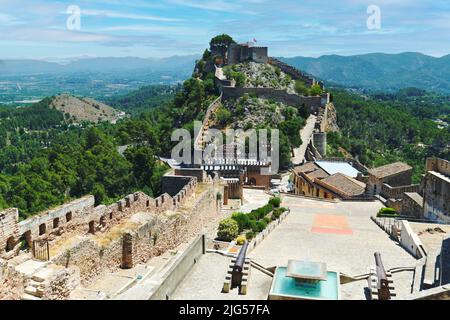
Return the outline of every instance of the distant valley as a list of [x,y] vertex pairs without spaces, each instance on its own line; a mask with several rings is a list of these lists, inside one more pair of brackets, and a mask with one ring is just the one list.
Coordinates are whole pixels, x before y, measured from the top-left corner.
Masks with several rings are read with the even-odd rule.
[[34,60],[0,60],[0,103],[6,103],[25,104],[38,101],[47,96],[51,96],[64,92],[79,96],[87,96],[98,99],[103,99],[118,95],[122,95],[146,85],[159,84],[175,84],[183,81],[191,76],[192,66],[195,62],[197,56],[176,56],[162,59],[120,58],[104,58],[82,59],[65,64]]
[[[159,84],[170,85],[181,83],[192,75],[192,66],[199,56],[176,56],[162,59],[146,59],[129,57],[121,58],[84,58],[64,64],[34,60],[0,60],[0,104],[14,103],[20,105],[38,101],[45,97],[59,94],[65,92],[78,96],[87,96],[105,101],[112,97],[127,94],[144,86]],[[363,55],[347,56],[328,55],[317,58],[304,57],[280,58],[279,59],[324,81],[327,85],[348,87],[376,92],[392,93],[404,88],[413,87],[442,94],[450,94],[450,55],[438,58],[416,53],[386,54],[375,53]]]

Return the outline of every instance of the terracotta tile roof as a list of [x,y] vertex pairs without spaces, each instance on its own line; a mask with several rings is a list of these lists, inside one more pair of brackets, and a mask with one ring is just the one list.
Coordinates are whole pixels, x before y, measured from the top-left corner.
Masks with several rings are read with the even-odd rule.
[[412,169],[412,167],[405,163],[401,162],[398,162],[394,163],[383,166],[377,168],[371,169],[368,172],[369,174],[374,176],[379,179],[385,178],[399,173],[407,171]]
[[337,191],[339,193],[344,194],[348,196],[357,196],[363,194],[365,191],[366,184],[364,183],[345,175],[341,173],[337,173],[321,180],[323,182],[327,185],[333,187],[333,191]]
[[308,162],[303,165],[295,167],[294,170],[297,173],[303,173],[308,176],[312,181],[316,178],[317,178],[321,179],[329,176],[330,175],[313,162]]

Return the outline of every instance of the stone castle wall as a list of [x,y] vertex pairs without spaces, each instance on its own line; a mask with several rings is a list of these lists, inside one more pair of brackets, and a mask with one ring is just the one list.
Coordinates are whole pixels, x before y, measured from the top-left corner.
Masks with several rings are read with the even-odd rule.
[[2,263],[2,260],[0,258],[0,300],[19,300],[24,293],[25,285],[24,287],[25,280],[23,274],[19,273],[20,272],[15,271],[14,267],[9,266],[5,263]]
[[312,113],[317,113],[321,107],[324,107],[329,101],[329,95],[327,94],[320,96],[316,96],[310,97],[302,96],[295,94],[289,94],[284,90],[269,88],[255,88],[233,87],[222,87],[223,97],[224,100],[233,99],[238,99],[246,94],[251,95],[255,95],[260,98],[272,100],[288,105],[300,107],[304,106]]
[[[139,192],[129,195],[113,204],[108,206],[102,205],[95,207],[95,201],[93,196],[87,196],[42,213],[18,223],[18,216],[17,209],[10,209],[0,212],[0,257],[9,259],[18,254],[19,240],[25,240],[31,248],[34,240],[54,240],[64,233],[94,233],[98,231],[105,231],[132,213],[140,211],[151,211],[157,213],[169,210],[173,210],[184,203],[187,198],[193,193],[197,184],[197,177],[178,177],[184,183],[184,187],[178,186],[179,191],[173,196],[164,194],[154,199],[143,193]],[[12,243],[14,248],[10,249]]]
[[323,83],[316,80],[311,76],[304,73],[303,73],[297,69],[279,60],[274,58],[270,58],[268,62],[270,64],[276,67],[277,67],[283,72],[289,75],[294,80],[300,80],[304,82],[309,86],[311,86],[317,84],[323,89],[324,89],[324,87]]
[[18,220],[18,209],[8,209],[0,213],[0,253],[3,251],[11,255],[15,253],[13,253],[16,241],[19,235]]
[[384,198],[389,199],[399,199],[403,198],[403,193],[408,192],[419,192],[420,185],[419,184],[413,185],[407,185],[396,187],[390,186],[389,184],[383,183],[381,189],[381,193],[380,193]]
[[79,268],[81,283],[87,285],[102,275],[119,270],[119,268],[130,268],[139,263],[144,263],[153,257],[158,256],[169,250],[174,249],[182,243],[189,241],[192,237],[200,234],[205,224],[220,216],[220,205],[216,200],[216,193],[223,193],[223,187],[217,182],[212,182],[210,186],[197,197],[189,199],[194,203],[186,209],[182,203],[179,207],[180,211],[171,210],[154,213],[150,211],[143,211],[139,215],[143,221],[137,222],[131,227],[105,243],[104,238],[85,238],[69,250],[62,252],[52,259],[53,263],[68,267],[72,266]]

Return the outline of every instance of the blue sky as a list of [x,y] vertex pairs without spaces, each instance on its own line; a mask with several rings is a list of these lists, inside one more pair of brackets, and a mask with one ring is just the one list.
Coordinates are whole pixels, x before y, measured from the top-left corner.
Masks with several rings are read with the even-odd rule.
[[[315,0],[212,0],[208,1],[192,0],[94,0],[84,1],[68,0],[0,0],[0,58],[31,58],[35,59],[89,56],[121,56],[162,57],[176,55],[201,54],[208,45],[210,37],[220,33],[228,33],[238,41],[244,42],[256,38],[260,45],[270,46],[270,56],[318,56],[328,54],[348,55],[375,52],[395,53],[409,51],[416,51],[435,56],[450,54],[450,0],[337,0],[333,1]],[[67,30],[66,23],[69,16],[66,12],[69,5],[77,5],[81,10],[81,30]],[[373,4],[381,8],[381,30],[368,30],[366,22],[368,17],[367,8]]]

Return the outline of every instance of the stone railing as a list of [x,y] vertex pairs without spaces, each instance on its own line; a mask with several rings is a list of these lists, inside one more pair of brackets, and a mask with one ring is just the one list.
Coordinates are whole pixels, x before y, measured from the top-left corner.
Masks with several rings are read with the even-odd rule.
[[396,199],[402,198],[404,192],[419,192],[420,186],[419,184],[402,186],[397,187],[393,187],[385,183],[383,184],[382,185],[381,192],[381,196],[387,199],[393,198]]

